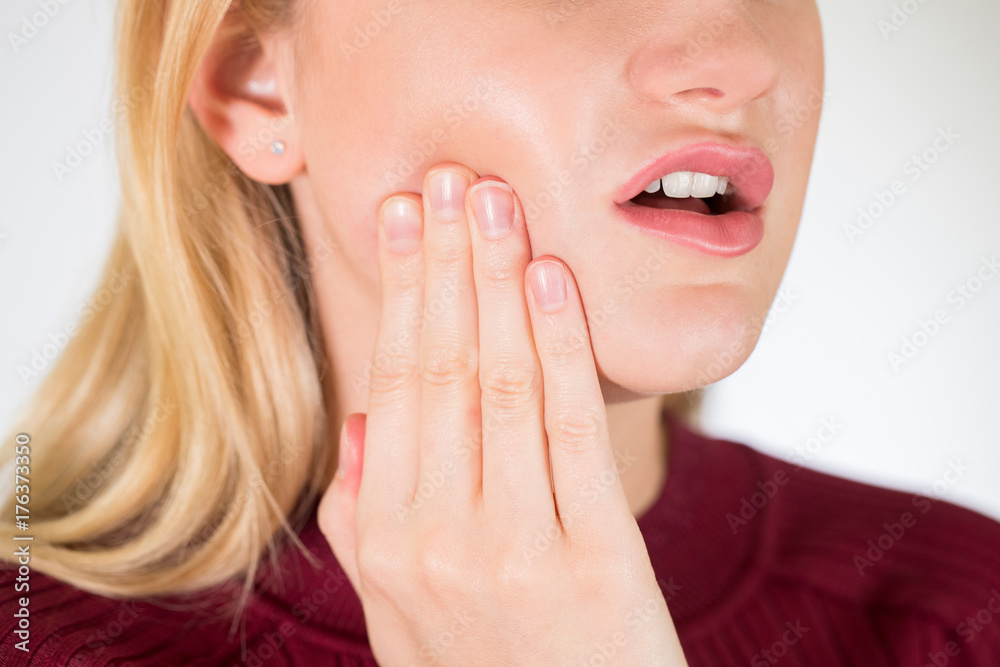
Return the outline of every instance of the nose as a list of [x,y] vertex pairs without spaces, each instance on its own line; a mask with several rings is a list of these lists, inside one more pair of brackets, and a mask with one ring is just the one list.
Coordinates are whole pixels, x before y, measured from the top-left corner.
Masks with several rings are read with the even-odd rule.
[[749,11],[746,3],[739,0],[698,0],[667,2],[660,1],[649,5],[648,29],[627,63],[627,81],[638,96],[652,101],[672,104],[693,103],[720,114],[730,113],[773,90],[778,80],[781,62],[777,48]]

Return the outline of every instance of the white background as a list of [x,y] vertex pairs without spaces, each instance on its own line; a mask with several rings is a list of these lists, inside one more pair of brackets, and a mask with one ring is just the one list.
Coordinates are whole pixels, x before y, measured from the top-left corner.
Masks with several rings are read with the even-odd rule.
[[[878,21],[892,21],[893,3],[882,0],[821,0],[827,56],[827,96],[803,221],[783,286],[791,304],[772,317],[748,363],[708,391],[703,426],[708,433],[741,441],[784,459],[800,449],[811,467],[887,486],[939,495],[1000,519],[1000,275],[989,281],[959,309],[954,288],[976,278],[983,257],[1000,257],[1000,169],[998,165],[1000,102],[1000,4],[994,0],[898,1],[914,14],[896,13],[899,30],[883,34]],[[94,153],[60,180],[51,163],[65,161],[67,149],[94,134],[111,114],[112,2],[70,0],[16,53],[7,36],[38,11],[38,0],[4,0],[0,5],[0,100],[2,213],[0,219],[0,430],[6,433],[16,411],[37,384],[37,377],[23,381],[17,370],[72,322],[93,292],[112,237],[118,185],[107,134]],[[894,369],[887,358],[942,308],[948,318],[907,363]],[[853,242],[844,230],[898,178],[906,188]],[[940,128],[959,135],[916,180],[906,163],[933,147]],[[823,419],[838,423],[834,437],[819,441]],[[950,467],[967,470],[951,484],[944,482]]]

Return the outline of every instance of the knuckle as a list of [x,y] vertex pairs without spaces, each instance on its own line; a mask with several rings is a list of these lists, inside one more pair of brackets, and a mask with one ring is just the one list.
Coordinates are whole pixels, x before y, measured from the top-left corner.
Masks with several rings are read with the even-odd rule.
[[417,362],[411,357],[398,352],[385,352],[376,356],[371,375],[369,390],[371,396],[378,405],[380,400],[390,400],[411,386],[416,380],[418,376]]
[[564,335],[543,340],[540,345],[541,351],[548,360],[555,363],[563,363],[577,359],[590,351],[590,346],[587,336],[575,328],[568,331]]
[[597,442],[602,432],[602,421],[598,415],[592,412],[584,410],[565,410],[559,412],[552,417],[546,427],[549,438],[559,445],[567,449],[582,450],[593,448]]
[[[609,590],[607,582],[614,581],[620,576],[617,571],[620,567],[616,564],[622,560],[620,550],[612,551],[606,548],[601,552],[594,551],[594,556],[599,552],[601,557],[569,558],[565,567],[570,579],[578,584],[573,593],[575,599],[581,601],[606,599]],[[608,543],[606,537],[603,542]]]
[[421,377],[428,384],[438,386],[446,386],[460,384],[469,381],[473,374],[478,373],[478,361],[475,352],[468,346],[455,342],[441,342],[428,344],[422,350],[420,365]]
[[484,259],[478,278],[479,287],[494,290],[498,290],[506,287],[514,282],[516,278],[521,277],[521,272],[516,270],[518,264],[515,258],[507,253],[492,253]]
[[442,593],[454,588],[462,588],[466,578],[462,572],[453,549],[439,543],[424,546],[416,556],[414,580],[420,589],[426,592]]
[[447,266],[454,266],[466,261],[471,252],[471,248],[467,243],[453,242],[443,239],[437,243],[428,244],[425,251],[430,261],[436,264]]
[[394,262],[381,271],[381,275],[384,276],[385,292],[392,294],[400,294],[404,295],[415,294],[422,288],[424,281],[423,265],[401,262]]
[[483,401],[502,409],[510,409],[529,402],[540,397],[542,388],[542,378],[540,369],[534,364],[519,364],[512,362],[500,362],[484,370],[480,379],[481,395]]
[[396,549],[380,537],[359,531],[355,551],[358,574],[368,585],[391,587],[398,578],[401,563]]
[[537,592],[545,582],[539,581],[539,568],[532,566],[521,553],[508,550],[494,561],[491,573],[491,580],[501,593],[504,598],[526,599],[533,592]]

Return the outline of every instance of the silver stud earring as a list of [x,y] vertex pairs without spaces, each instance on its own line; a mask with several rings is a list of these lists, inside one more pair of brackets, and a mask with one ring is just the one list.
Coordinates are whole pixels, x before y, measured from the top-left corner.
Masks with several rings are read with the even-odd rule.
[[284,153],[286,147],[284,143],[280,140],[272,143],[270,149],[272,153],[276,155],[280,155]]

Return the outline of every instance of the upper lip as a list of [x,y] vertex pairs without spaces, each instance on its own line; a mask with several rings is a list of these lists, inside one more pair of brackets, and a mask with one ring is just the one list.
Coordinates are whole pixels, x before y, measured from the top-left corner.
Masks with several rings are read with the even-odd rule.
[[618,191],[615,200],[617,204],[625,203],[639,194],[653,181],[670,173],[681,171],[699,172],[717,176],[727,176],[734,189],[732,210],[751,211],[763,204],[772,188],[774,177],[773,167],[767,155],[759,148],[744,146],[738,147],[716,142],[703,142],[689,145],[654,159],[638,170]]

